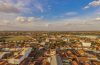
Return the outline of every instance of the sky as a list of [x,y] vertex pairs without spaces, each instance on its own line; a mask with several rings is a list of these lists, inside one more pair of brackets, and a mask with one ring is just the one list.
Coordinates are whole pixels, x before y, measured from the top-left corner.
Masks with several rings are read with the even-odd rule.
[[23,31],[100,31],[100,0],[0,0],[0,31],[18,31],[16,30]]

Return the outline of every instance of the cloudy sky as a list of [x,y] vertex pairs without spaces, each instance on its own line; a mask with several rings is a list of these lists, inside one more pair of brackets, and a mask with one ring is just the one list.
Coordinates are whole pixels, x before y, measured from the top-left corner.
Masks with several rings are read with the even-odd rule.
[[0,31],[7,31],[12,30],[17,31],[15,30],[30,31],[61,31],[100,31],[100,0],[0,0]]

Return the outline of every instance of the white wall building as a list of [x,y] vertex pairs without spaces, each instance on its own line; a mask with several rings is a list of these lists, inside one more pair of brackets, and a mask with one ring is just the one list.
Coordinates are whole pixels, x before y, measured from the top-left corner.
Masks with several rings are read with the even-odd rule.
[[28,57],[28,56],[31,52],[32,48],[30,47],[28,48],[23,48],[22,52],[17,56],[22,56],[20,58],[16,58],[16,57],[8,59],[8,63],[15,64],[20,64],[24,59]]

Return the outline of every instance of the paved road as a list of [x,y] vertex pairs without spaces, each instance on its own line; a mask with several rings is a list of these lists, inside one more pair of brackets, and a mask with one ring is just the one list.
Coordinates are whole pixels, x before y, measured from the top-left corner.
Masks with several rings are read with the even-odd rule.
[[57,65],[63,65],[62,62],[61,57],[57,55],[56,57],[57,61]]
[[51,65],[57,65],[56,55],[52,55],[54,56],[51,56]]
[[61,61],[61,60],[60,56],[56,55],[52,55],[54,56],[51,56],[51,65],[63,65]]

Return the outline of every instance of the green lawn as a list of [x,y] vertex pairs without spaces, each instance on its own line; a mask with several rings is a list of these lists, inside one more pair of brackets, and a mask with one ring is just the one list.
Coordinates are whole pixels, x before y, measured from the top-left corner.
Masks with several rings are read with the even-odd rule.
[[11,36],[11,37],[6,39],[6,41],[18,41],[25,40],[29,40],[30,38],[29,37],[21,36]]

